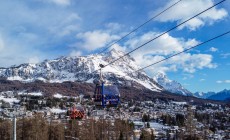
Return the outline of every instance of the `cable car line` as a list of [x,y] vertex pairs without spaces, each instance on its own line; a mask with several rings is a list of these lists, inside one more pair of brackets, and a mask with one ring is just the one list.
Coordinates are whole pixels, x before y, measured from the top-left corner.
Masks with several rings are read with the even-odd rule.
[[170,6],[159,13],[155,15],[151,18],[145,22],[138,26],[134,29],[119,39],[109,45],[108,43],[109,46],[104,49],[103,50],[99,52],[99,54],[104,52],[111,47],[125,38],[131,34],[136,31],[140,28],[147,24],[148,23],[162,14],[176,5],[183,0],[180,0]]
[[[206,9],[190,18],[175,26],[166,31],[159,35],[153,38],[141,45],[127,53],[120,57],[105,65],[103,66],[105,67],[112,64],[126,56],[139,49],[151,42],[157,39],[167,33],[177,28],[191,20],[200,15],[211,9],[216,6],[224,2],[225,1],[227,0],[223,0]],[[95,71],[97,71],[96,69]]]
[[137,70],[133,72],[132,73],[140,71],[145,69],[149,67],[157,64],[167,60],[173,57],[188,51],[202,45],[214,40],[226,35],[230,33],[230,30],[228,30],[228,31],[212,38],[207,40],[192,47],[186,49],[182,51],[167,57],[163,59],[153,63]]
[[[167,57],[163,59],[153,63],[137,70],[132,72],[133,73],[144,70],[145,69],[152,66],[167,60],[171,58],[181,54],[188,51],[193,49],[197,47],[207,43],[214,40],[226,35],[230,33],[230,30],[228,30],[228,31],[212,38],[205,41],[196,45],[186,49],[182,51]],[[125,78],[127,75],[123,76],[119,77],[121,78]],[[155,88],[153,88],[157,90],[159,89]],[[129,74],[131,74],[130,72]]]
[[[100,77],[99,81],[96,81],[95,83],[96,85],[94,95],[93,101],[94,99],[95,106],[104,108],[107,107],[112,106],[117,107],[117,106],[120,102],[120,94],[116,86],[105,85],[102,76],[102,69],[109,65],[110,65],[124,57],[135,51],[149,43],[156,39],[173,30],[187,22],[198,16],[216,6],[227,0],[223,0],[206,9],[192,17],[177,25],[166,31],[154,38],[148,41],[131,51],[116,59],[109,63],[105,65],[100,64]],[[171,58],[182,53],[190,50],[194,48],[199,46],[216,39],[230,33],[230,31],[228,31],[224,33],[201,43],[192,47],[186,49],[182,51],[165,58],[159,61],[134,71],[135,72],[142,70],[159,63]],[[93,73],[99,70],[95,70]]]
[[[200,12],[192,17],[186,20],[175,26],[171,28],[159,35],[153,38],[141,45],[127,53],[120,57],[116,59],[105,65],[104,66],[103,68],[108,66],[109,65],[110,65],[121,59],[135,51],[143,47],[149,43],[157,39],[167,33],[175,29],[191,20],[200,15],[211,9],[220,4],[224,2],[225,1],[227,0],[223,0],[219,2]],[[92,72],[93,73],[97,71],[101,69],[97,69]]]
[[[117,107],[118,103],[119,105],[120,100],[119,97],[120,99],[119,91],[113,95],[109,92],[114,92],[117,90],[116,87],[109,86],[105,86],[103,80],[102,82],[102,78],[101,71],[100,72],[100,80],[98,84],[96,84],[95,92],[94,96],[95,100],[94,100],[96,104],[94,105],[99,106],[100,106],[104,108],[108,106],[112,106]],[[202,45],[219,38],[224,36],[230,33],[230,30],[228,30],[228,31],[214,37],[198,44],[196,45],[179,52],[167,57],[163,59],[146,66],[137,70],[132,72],[133,73],[140,71],[157,64],[167,60],[178,55],[188,51]],[[119,77],[121,78],[126,77],[127,75],[123,76]],[[101,65],[101,68],[100,71],[103,67],[103,65]],[[106,104],[108,101],[108,105]],[[131,74],[130,72],[129,74]],[[156,90],[158,90],[157,88]]]

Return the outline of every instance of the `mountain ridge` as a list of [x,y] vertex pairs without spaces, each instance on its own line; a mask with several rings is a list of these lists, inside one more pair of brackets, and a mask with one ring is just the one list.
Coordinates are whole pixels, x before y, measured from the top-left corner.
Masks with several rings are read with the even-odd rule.
[[[18,80],[24,82],[32,82],[36,80],[53,83],[57,82],[58,83],[66,81],[75,81],[80,82],[93,83],[94,80],[99,78],[99,64],[105,65],[119,58],[125,54],[124,52],[113,49],[107,53],[99,54],[92,54],[87,56],[61,57],[56,59],[50,60],[45,60],[39,63],[35,64],[25,63],[20,65],[7,68],[0,68],[0,77],[8,78],[6,80]],[[168,78],[164,73],[159,73],[152,78],[147,75],[144,71],[136,71],[141,68],[136,64],[135,59],[128,55],[110,65],[102,69],[103,76],[107,83],[111,83],[119,85],[134,86],[138,88],[147,88],[151,90],[158,91],[166,90],[170,92],[183,95],[187,95],[192,96],[191,92],[186,89],[179,83],[173,80],[168,79]]]
[[[50,60],[45,60],[39,63],[35,64],[26,63],[11,67],[7,68],[0,68],[0,77],[5,78],[5,82],[3,79],[3,82],[9,83],[8,80],[13,81],[19,81],[23,83],[27,83],[36,82],[35,86],[41,81],[47,83],[62,83],[70,81],[71,82],[79,82],[92,84],[94,80],[99,78],[99,71],[94,72],[99,69],[99,64],[103,64],[105,65],[114,60],[124,55],[121,51],[112,50],[106,53],[100,54],[94,54],[86,56],[65,57],[61,57],[56,59]],[[151,78],[143,71],[136,71],[140,69],[140,68],[132,57],[128,55],[119,60],[103,69],[102,73],[105,80],[109,83],[115,84],[124,87],[132,87],[135,89],[143,90],[148,89],[153,90],[151,91],[162,93],[166,91],[180,95],[188,96],[192,96],[192,93],[186,89],[179,83],[173,80],[168,79],[168,77],[162,73],[155,76]],[[12,90],[19,88],[21,87],[9,88]]]
[[207,99],[216,100],[221,100],[222,101],[227,100],[225,101],[229,100],[230,96],[230,90],[225,89],[221,91],[216,93],[217,94],[214,94],[208,97]]
[[226,101],[224,100],[228,101],[230,98],[230,89],[224,89],[224,90],[217,92],[210,91],[205,93],[206,92],[195,92],[193,96],[204,99],[208,99],[215,100]]
[[164,73],[158,73],[152,78],[165,89],[170,92],[177,94],[188,96],[192,96],[193,94],[182,86],[181,84],[174,80],[170,80]]
[[[99,71],[93,72],[99,69],[99,64],[103,64],[105,65],[114,60],[125,54],[120,51],[114,49],[109,52],[101,54],[94,54],[86,56],[72,57],[61,57],[56,59],[50,60],[45,60],[42,62],[35,64],[31,64],[27,63],[12,67],[6,68],[0,68],[0,77],[8,78],[6,80],[18,80],[24,82],[32,82],[36,80],[40,80],[45,82],[56,83],[67,81],[76,81],[80,82],[93,83],[93,80],[99,78]],[[131,84],[140,88],[144,87],[156,91],[160,91],[164,90],[160,85],[151,78],[143,71],[137,71],[140,67],[136,65],[135,60],[129,55],[124,57],[118,61],[104,68],[102,72],[104,77],[108,83],[122,84],[126,85],[127,82]]]
[[213,95],[217,93],[215,92],[210,91],[208,92],[196,92],[192,95],[199,98],[207,99],[208,97]]

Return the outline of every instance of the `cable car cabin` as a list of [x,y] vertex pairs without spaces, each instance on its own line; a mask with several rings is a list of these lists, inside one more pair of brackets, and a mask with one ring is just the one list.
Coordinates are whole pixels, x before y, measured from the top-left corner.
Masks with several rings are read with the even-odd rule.
[[80,119],[84,118],[85,114],[84,108],[82,106],[79,105],[71,107],[69,111],[69,115],[72,120],[76,119],[80,120]]
[[117,106],[120,102],[120,94],[118,89],[117,86],[111,85],[104,85],[104,83],[100,84],[96,84],[96,86],[94,96],[94,102],[96,107],[117,107]]

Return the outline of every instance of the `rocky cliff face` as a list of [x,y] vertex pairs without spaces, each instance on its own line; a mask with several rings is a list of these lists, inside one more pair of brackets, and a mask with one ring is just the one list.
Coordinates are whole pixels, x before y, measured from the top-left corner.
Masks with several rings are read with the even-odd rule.
[[164,74],[162,73],[157,73],[159,74],[155,75],[153,79],[159,84],[166,90],[173,93],[184,95],[192,96],[192,93],[186,89],[179,83],[177,81],[171,80]]

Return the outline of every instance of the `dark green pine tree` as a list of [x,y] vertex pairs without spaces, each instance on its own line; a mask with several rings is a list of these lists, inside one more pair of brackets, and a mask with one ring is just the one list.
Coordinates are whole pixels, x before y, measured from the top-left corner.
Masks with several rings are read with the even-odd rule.
[[150,128],[150,124],[151,123],[147,122],[147,128]]

